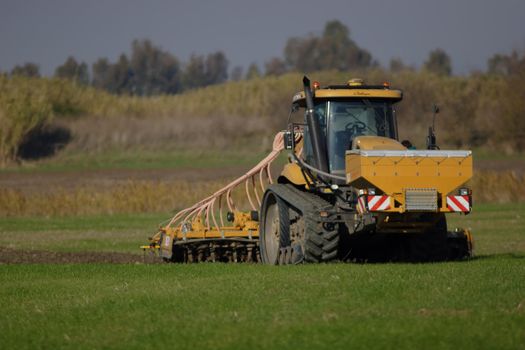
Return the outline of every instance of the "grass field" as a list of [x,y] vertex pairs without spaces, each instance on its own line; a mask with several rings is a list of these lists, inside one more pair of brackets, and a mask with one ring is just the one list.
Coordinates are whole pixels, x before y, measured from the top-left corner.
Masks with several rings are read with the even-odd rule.
[[[0,349],[86,349],[99,348],[122,349],[166,348],[187,349],[398,349],[525,349],[525,203],[515,204],[525,200],[525,162],[518,132],[523,99],[505,92],[504,80],[480,77],[469,80],[406,72],[392,75],[392,83],[403,85],[407,99],[399,108],[401,137],[423,148],[431,103],[438,100],[445,108],[437,123],[439,142],[459,147],[474,134],[483,148],[474,152],[475,178],[468,184],[473,188],[475,208],[471,216],[449,216],[449,227],[470,227],[475,235],[476,258],[468,261],[425,264],[332,264],[277,267],[251,264],[211,264],[185,265],[144,263],[139,247],[174,211],[203,198],[255,165],[270,149],[274,133],[285,125],[291,94],[300,88],[300,76],[296,74],[221,85],[174,96],[144,98],[118,97],[55,80],[2,80],[5,105],[17,102],[6,120],[16,121],[0,129],[0,135],[11,135],[0,154]],[[71,136],[68,145],[53,156],[36,160],[18,160],[15,152],[43,122]],[[346,81],[348,73],[326,72],[315,77],[322,81]],[[364,76],[370,81],[383,81],[384,71],[371,71]],[[497,115],[502,120],[495,129],[492,117]],[[64,141],[49,141],[60,150]],[[283,153],[276,167],[287,158]],[[33,136],[39,151],[38,137]]]
[[[159,224],[171,218],[172,212],[164,213],[138,214],[129,214],[63,217],[3,218],[0,222],[0,246],[18,249],[34,249],[56,251],[114,251],[140,254],[137,247],[145,242],[148,236],[152,234],[158,228]],[[525,254],[525,202],[516,204],[484,204],[475,206],[473,213],[467,216],[459,215],[448,215],[448,224],[450,230],[456,227],[470,228],[474,234],[476,254],[484,256],[498,254],[521,253]]]
[[[475,204],[474,212],[469,216],[449,215],[449,227],[470,227],[475,235],[476,258],[467,262],[424,264],[339,264],[274,267],[259,265],[229,265],[221,264],[175,265],[82,263],[84,258],[103,253],[119,253],[127,261],[142,261],[140,248],[161,222],[171,218],[175,204],[155,192],[160,191],[179,204],[183,195],[191,202],[205,194],[217,187],[210,179],[217,177],[222,181],[247,169],[261,158],[260,154],[217,151],[196,156],[194,152],[143,151],[86,154],[71,153],[1,171],[3,184],[20,195],[23,215],[13,216],[14,210],[5,210],[0,221],[0,263],[4,254],[24,254],[21,260],[37,252],[54,252],[66,260],[52,260],[45,254],[35,261],[62,262],[39,264],[0,264],[0,349],[67,348],[88,349],[92,348],[133,349],[137,348],[254,349],[280,348],[289,349],[407,348],[446,349],[453,347],[465,349],[521,349],[525,343],[525,204]],[[50,217],[44,210],[39,216],[27,212],[29,203],[49,209],[61,203],[71,211],[74,205],[97,208],[114,215],[70,215],[59,207]],[[134,204],[118,209],[129,200],[145,205],[152,199],[161,200],[165,213],[152,205],[139,211]],[[481,157],[489,170],[500,167],[491,153]],[[5,209],[15,203],[8,198]],[[188,185],[176,187],[177,180]]]
[[0,246],[16,249],[27,249],[74,252],[83,251],[113,251],[120,252],[141,253],[138,247],[146,242],[148,235],[152,235],[160,223],[170,218],[170,212],[160,214],[143,214],[104,216],[70,217],[58,218],[8,218],[0,220]]
[[[470,226],[475,234],[478,258],[467,262],[424,264],[337,264],[275,267],[258,265],[211,264],[189,265],[40,264],[0,265],[0,307],[3,311],[0,317],[0,348],[194,348],[198,349],[233,348],[327,348],[415,348],[520,349],[525,342],[525,204],[480,205],[467,217],[452,217],[449,226]],[[63,251],[104,250],[141,253],[136,248],[168,214],[155,214],[33,219],[13,218],[0,220],[0,246]]]
[[240,165],[248,166],[256,164],[267,154],[232,151],[196,151],[142,150],[132,149],[134,150],[117,150],[101,153],[94,153],[88,154],[77,152],[72,152],[53,158],[37,161],[25,162],[20,166],[0,169],[0,172],[21,173],[50,172],[76,172],[86,170],[125,169],[137,170],[158,169],[190,168],[212,169]]
[[525,285],[523,256],[497,256],[470,262],[417,265],[338,265],[281,267],[213,264],[188,266],[126,265],[21,265],[0,267],[2,281],[0,305],[2,309],[0,341],[3,348],[163,348],[198,349],[339,348],[408,348],[515,349],[522,348],[525,341]]

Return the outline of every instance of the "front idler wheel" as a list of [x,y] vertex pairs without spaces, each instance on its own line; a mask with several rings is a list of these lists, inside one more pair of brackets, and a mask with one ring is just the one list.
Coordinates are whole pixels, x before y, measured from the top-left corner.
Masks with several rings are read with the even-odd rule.
[[265,196],[261,208],[260,246],[260,250],[262,262],[266,264],[274,265],[287,263],[287,256],[291,255],[290,246],[290,236],[289,232],[290,222],[288,205],[274,194],[269,191]]

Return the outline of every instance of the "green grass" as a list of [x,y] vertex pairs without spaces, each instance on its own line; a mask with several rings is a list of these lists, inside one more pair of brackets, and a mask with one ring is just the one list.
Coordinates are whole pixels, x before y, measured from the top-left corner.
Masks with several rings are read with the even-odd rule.
[[[153,150],[135,149],[121,150],[117,149],[109,151],[88,153],[82,152],[68,152],[49,158],[33,161],[25,161],[20,164],[0,169],[0,173],[74,172],[83,171],[119,169],[138,170],[190,168],[197,169],[213,169],[236,166],[244,166],[248,167],[256,164],[268,154],[264,152],[250,152],[246,148],[241,146],[236,149],[230,149],[222,151],[206,150],[175,150],[163,149]],[[509,155],[494,151],[480,149],[474,151],[476,163],[487,161],[512,161],[523,163],[524,156],[519,153]],[[286,164],[287,152],[283,152],[275,164]]]
[[[130,214],[60,217],[4,218],[0,220],[0,246],[6,246],[18,249],[41,249],[55,251],[72,251],[97,250],[139,253],[137,247],[145,242],[148,236],[152,234],[157,229],[159,224],[171,218],[174,213],[167,213]],[[453,214],[448,216],[448,225],[450,230],[456,227],[470,228],[474,235],[475,243],[475,252],[479,255],[511,253],[517,251],[525,253],[525,202],[515,204],[485,204],[475,205],[473,213],[466,216]]]
[[[449,227],[462,226],[471,227],[476,239],[477,258],[466,262],[423,264],[333,264],[277,267],[245,264],[147,265],[0,265],[0,348],[96,348],[265,349],[269,348],[342,349],[397,348],[450,349],[521,349],[525,339],[525,204],[478,205],[470,216],[450,216]],[[136,245],[142,242],[168,214],[106,216],[39,219],[3,219],[0,223],[0,246],[12,240],[40,249],[69,251],[96,250],[137,251]]]
[[16,249],[29,249],[59,251],[110,251],[140,253],[138,247],[147,242],[147,237],[154,234],[160,223],[165,221],[171,217],[172,213],[158,213],[156,214],[123,214],[108,216],[67,217],[47,218],[5,218],[0,221],[0,245]]
[[1,285],[0,290],[0,342],[3,348],[103,348],[258,349],[279,348],[334,349],[404,348],[519,349],[525,343],[525,278],[524,256],[499,256],[465,263],[356,265],[343,264],[279,267],[252,265],[207,264],[203,265],[53,265],[49,266],[35,265],[0,266]]
[[474,204],[474,208],[472,213],[466,216],[457,214],[447,215],[449,230],[458,227],[470,228],[474,236],[475,252],[478,255],[520,252],[525,253],[525,203],[510,203],[506,204]]
[[223,152],[213,151],[178,151],[160,150],[156,151],[140,150],[118,150],[101,153],[71,153],[43,160],[26,162],[21,165],[0,170],[0,172],[30,173],[41,172],[71,172],[87,170],[126,169],[134,170],[151,169],[196,168],[210,169],[237,166],[247,166],[256,164],[267,154],[257,153],[250,153],[242,151],[227,151]]
[[501,161],[510,160],[519,162],[523,163],[525,158],[525,154],[523,152],[515,151],[510,154],[491,148],[474,148],[472,150],[475,161]]

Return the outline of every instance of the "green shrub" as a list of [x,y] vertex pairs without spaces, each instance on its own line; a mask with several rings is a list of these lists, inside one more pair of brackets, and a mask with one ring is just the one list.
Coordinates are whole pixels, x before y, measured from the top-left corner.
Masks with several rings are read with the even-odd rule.
[[52,116],[53,107],[46,94],[39,90],[36,86],[40,80],[17,77],[10,79],[0,76],[0,164],[3,165],[12,160],[16,159],[19,145],[30,131],[48,122]]

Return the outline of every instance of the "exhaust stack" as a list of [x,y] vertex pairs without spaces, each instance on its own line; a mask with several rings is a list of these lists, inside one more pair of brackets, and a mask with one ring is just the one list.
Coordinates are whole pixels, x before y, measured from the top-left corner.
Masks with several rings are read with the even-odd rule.
[[306,119],[313,150],[315,162],[314,166],[324,172],[329,172],[328,167],[326,153],[326,143],[320,127],[319,122],[315,114],[312,91],[310,85],[310,80],[304,75],[303,82],[306,105]]

